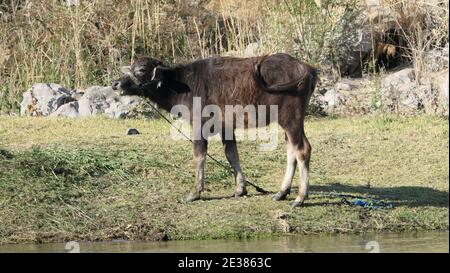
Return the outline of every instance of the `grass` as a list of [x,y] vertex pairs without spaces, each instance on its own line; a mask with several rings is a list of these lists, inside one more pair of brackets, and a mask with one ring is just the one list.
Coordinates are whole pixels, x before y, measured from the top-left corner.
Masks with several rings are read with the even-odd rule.
[[[332,198],[312,193],[304,208],[291,209],[288,201],[272,202],[269,195],[262,195],[251,189],[248,198],[237,199],[230,197],[234,189],[232,178],[209,159],[206,165],[206,190],[204,200],[187,204],[183,202],[184,195],[192,188],[194,178],[191,145],[187,142],[170,140],[168,125],[162,120],[115,120],[96,118],[75,120],[71,119],[0,117],[0,243],[41,242],[80,240],[142,239],[144,240],[236,238],[274,236],[284,234],[352,233],[380,231],[448,230],[449,140],[448,119],[425,116],[405,117],[389,115],[361,117],[310,119],[306,122],[307,134],[313,146],[311,189],[315,192],[333,192],[365,195],[393,202],[396,208],[390,210],[370,210],[342,205],[339,198]],[[257,152],[257,143],[245,141],[238,143],[244,171],[249,179],[271,191],[276,191],[283,176],[285,160],[284,144],[280,143],[275,152]],[[210,142],[210,153],[221,160],[225,160],[220,142]],[[127,127],[139,128],[141,135],[125,136]]]

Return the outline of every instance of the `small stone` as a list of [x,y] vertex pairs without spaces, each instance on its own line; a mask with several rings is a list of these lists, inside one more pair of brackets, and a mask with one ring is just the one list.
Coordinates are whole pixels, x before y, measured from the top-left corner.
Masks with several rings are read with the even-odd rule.
[[140,134],[138,130],[134,128],[128,128],[127,131],[127,135],[135,135]]

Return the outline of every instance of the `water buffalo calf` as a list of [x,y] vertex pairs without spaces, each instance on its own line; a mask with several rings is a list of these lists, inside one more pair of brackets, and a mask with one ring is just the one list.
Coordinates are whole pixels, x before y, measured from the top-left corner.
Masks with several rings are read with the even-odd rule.
[[[113,88],[120,91],[125,95],[137,95],[147,97],[161,107],[169,112],[174,105],[185,105],[192,111],[194,97],[200,97],[202,107],[209,104],[217,105],[222,109],[227,105],[267,105],[278,105],[277,123],[284,129],[287,142],[287,169],[279,191],[272,200],[284,200],[289,193],[297,164],[300,170],[300,182],[298,195],[293,204],[295,208],[303,203],[308,194],[309,166],[311,151],[311,146],[304,132],[304,119],[309,101],[314,90],[317,79],[317,72],[313,67],[286,54],[277,54],[248,58],[212,57],[170,67],[156,59],[148,57],[138,58],[130,67],[126,68],[122,77],[113,83]],[[204,189],[204,166],[207,153],[207,136],[194,140],[194,158],[196,165],[195,187],[188,196],[186,201],[193,201],[200,198],[200,194]],[[235,196],[239,197],[247,194],[244,175],[240,166],[235,136],[227,140],[222,130],[222,140],[225,150],[226,157],[233,168],[236,185]],[[270,118],[263,126],[271,122]]]

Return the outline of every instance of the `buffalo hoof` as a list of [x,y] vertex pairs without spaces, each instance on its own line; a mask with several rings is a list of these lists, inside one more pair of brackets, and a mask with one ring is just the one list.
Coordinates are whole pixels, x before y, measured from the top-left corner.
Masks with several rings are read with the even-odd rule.
[[297,197],[293,203],[291,203],[291,207],[294,208],[302,206],[303,202],[304,204],[305,197],[303,196],[301,197]]
[[294,208],[301,207],[303,203],[304,202],[293,201],[295,202],[291,203],[291,207]]
[[187,202],[192,202],[200,199],[200,193],[198,192],[193,192],[189,194],[188,194],[185,200]]
[[288,189],[287,191],[280,191],[273,196],[272,199],[274,201],[276,201],[285,200],[288,194],[290,193]]
[[248,192],[247,192],[246,188],[242,188],[238,190],[237,190],[234,195],[236,197],[241,197],[246,196]]

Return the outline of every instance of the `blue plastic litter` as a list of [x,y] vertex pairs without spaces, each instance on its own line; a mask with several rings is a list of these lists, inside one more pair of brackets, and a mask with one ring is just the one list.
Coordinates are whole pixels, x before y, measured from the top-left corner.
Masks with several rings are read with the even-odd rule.
[[395,206],[392,203],[386,202],[379,200],[372,200],[370,201],[362,199],[356,198],[353,202],[349,202],[346,198],[342,198],[342,203],[349,205],[363,207],[369,209],[391,209]]

